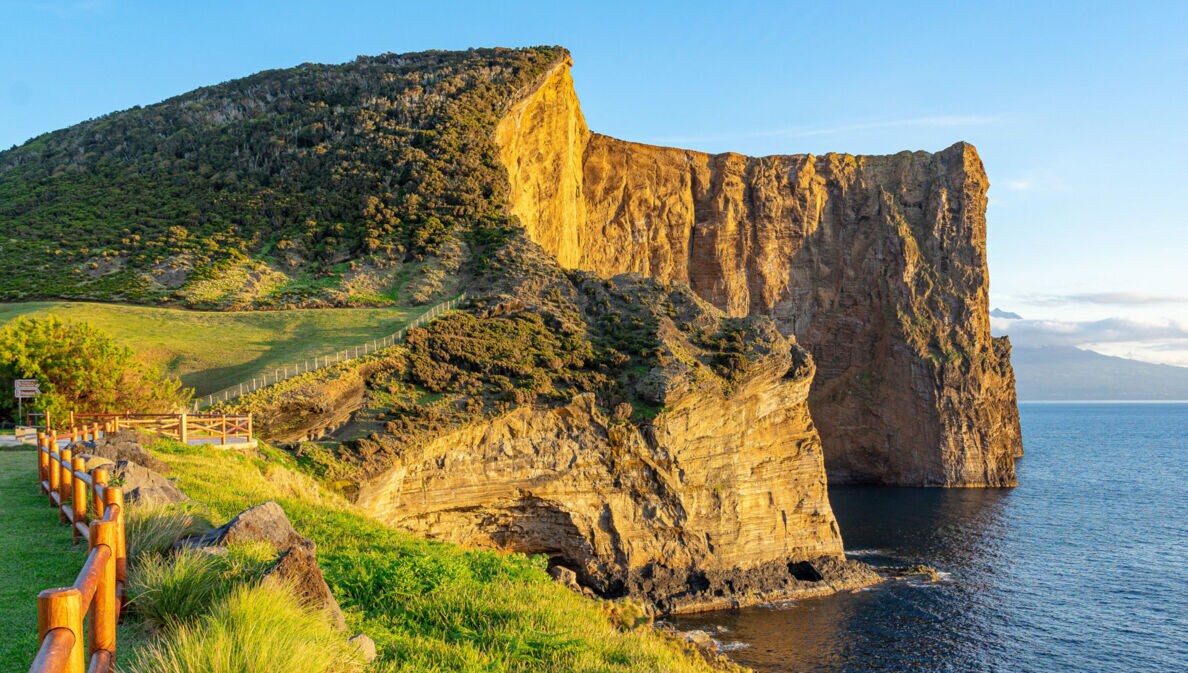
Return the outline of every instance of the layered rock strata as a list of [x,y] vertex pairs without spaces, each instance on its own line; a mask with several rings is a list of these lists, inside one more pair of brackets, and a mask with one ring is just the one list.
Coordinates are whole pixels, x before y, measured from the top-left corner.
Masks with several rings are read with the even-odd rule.
[[582,584],[605,596],[635,595],[649,598],[662,611],[684,611],[742,605],[792,596],[821,594],[878,580],[866,567],[845,560],[838,528],[828,501],[820,441],[806,407],[813,366],[793,345],[728,393],[702,391],[672,399],[646,429],[606,418],[589,393],[560,408],[521,407],[501,417],[441,435],[361,487],[356,503],[406,530],[457,543],[549,556],[551,563],[571,568]]
[[826,466],[833,482],[868,482],[903,485],[1014,486],[1014,463],[1022,449],[1008,341],[989,336],[985,209],[988,181],[975,148],[961,142],[939,153],[905,152],[893,156],[803,155],[756,157],[705,153],[624,142],[588,131],[565,62],[558,63],[502,120],[496,134],[511,185],[511,207],[531,237],[567,267],[591,270],[604,276],[633,271],[665,281],[680,281],[732,316],[765,314],[812,352],[819,370],[808,401],[825,445]]

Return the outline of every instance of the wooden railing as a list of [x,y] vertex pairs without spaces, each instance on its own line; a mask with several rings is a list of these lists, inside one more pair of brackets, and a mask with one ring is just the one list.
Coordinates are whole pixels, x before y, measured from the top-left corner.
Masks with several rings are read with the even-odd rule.
[[82,424],[83,428],[110,425],[113,432],[126,428],[135,428],[158,433],[186,443],[196,440],[205,443],[233,444],[253,441],[253,427],[251,414],[124,414],[71,414],[72,424]]
[[[30,673],[106,673],[115,669],[116,631],[123,605],[126,576],[126,549],[123,493],[119,487],[108,485],[109,474],[103,467],[87,472],[84,458],[73,455],[71,448],[58,447],[59,437],[52,432],[38,434],[38,478],[41,491],[47,495],[51,506],[56,507],[61,522],[70,524],[74,541],[88,540],[90,552],[73,586],[43,590],[37,597],[40,649],[30,668]],[[69,438],[80,439],[89,433],[72,428]],[[93,425],[91,439],[98,439],[102,430]],[[89,622],[89,629],[84,641],[84,622]]]

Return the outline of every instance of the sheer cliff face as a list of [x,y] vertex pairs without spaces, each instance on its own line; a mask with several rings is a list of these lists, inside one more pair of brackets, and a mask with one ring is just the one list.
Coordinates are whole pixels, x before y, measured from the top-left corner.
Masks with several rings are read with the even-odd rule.
[[510,178],[512,208],[531,236],[564,265],[591,270],[605,276],[632,271],[668,281],[687,281],[694,291],[731,315],[767,314],[812,353],[819,367],[809,402],[824,443],[826,468],[834,482],[869,482],[906,485],[997,486],[1015,485],[1014,461],[1022,452],[1008,343],[990,338],[985,248],[987,179],[974,147],[961,143],[935,154],[920,152],[874,157],[844,155],[747,157],[734,154],[716,155],[623,142],[587,131],[566,63],[560,63],[500,123],[496,137]]

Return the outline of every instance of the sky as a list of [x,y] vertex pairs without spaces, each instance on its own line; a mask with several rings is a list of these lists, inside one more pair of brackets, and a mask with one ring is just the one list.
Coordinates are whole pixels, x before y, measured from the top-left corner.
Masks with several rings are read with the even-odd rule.
[[305,62],[339,63],[363,54],[488,46],[561,45],[573,52],[576,85],[590,129],[624,139],[703,150],[769,154],[842,152],[876,154],[918,149],[936,151],[962,139],[977,146],[991,180],[988,240],[992,304],[1023,319],[995,319],[994,328],[1020,345],[1072,345],[1143,360],[1188,366],[1188,2],[1059,2],[696,2],[329,2],[273,1],[137,2],[126,0],[0,0],[0,147],[7,148],[47,131],[265,69],[289,67]]

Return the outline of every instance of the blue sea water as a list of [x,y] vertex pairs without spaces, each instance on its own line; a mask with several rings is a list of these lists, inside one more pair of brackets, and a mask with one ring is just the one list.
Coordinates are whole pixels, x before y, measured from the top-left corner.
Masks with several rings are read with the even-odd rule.
[[875,565],[931,564],[942,572],[942,582],[894,581],[867,590],[773,606],[689,616],[675,620],[678,628],[707,630],[736,661],[762,672],[961,671],[1131,673],[1188,671],[1188,404],[1034,403],[1020,405],[1026,456],[1018,462],[1018,489],[949,489],[834,488],[829,491],[849,555]]

